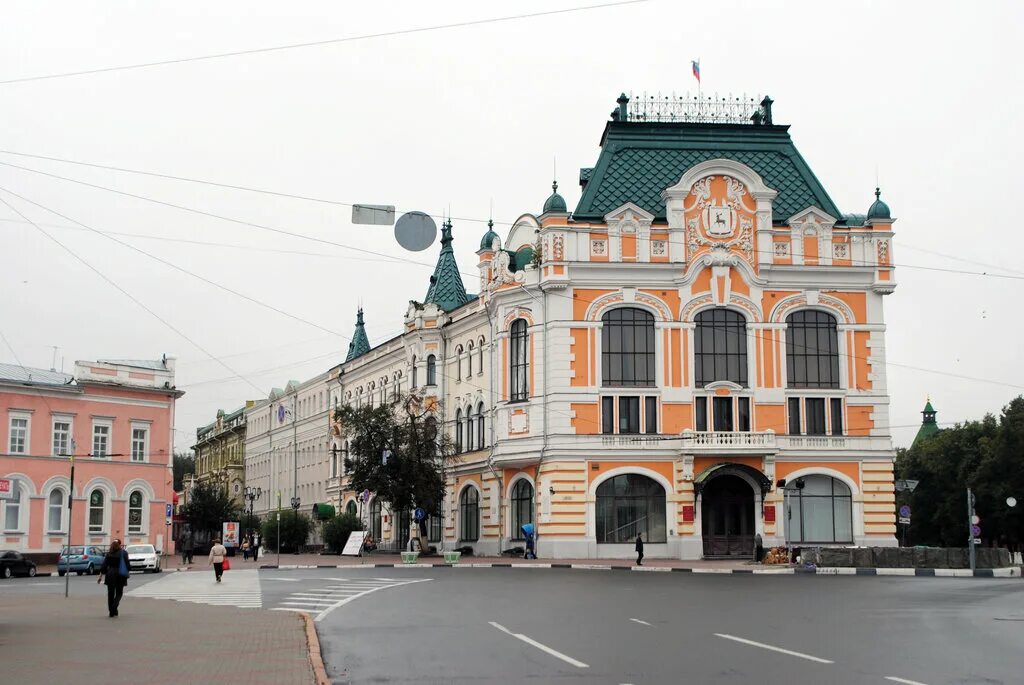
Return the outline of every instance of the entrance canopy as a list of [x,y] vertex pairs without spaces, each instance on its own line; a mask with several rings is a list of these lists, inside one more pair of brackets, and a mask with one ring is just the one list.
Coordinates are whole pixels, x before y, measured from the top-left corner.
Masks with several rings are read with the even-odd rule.
[[770,491],[772,484],[766,475],[756,468],[743,464],[726,462],[713,465],[707,468],[694,478],[694,488],[696,495],[700,493],[710,480],[719,475],[731,474],[738,475],[745,475],[753,479],[759,485],[763,495]]

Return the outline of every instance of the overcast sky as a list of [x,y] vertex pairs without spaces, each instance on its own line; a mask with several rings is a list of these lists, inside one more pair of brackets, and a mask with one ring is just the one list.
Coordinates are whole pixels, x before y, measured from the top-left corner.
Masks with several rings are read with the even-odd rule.
[[[1024,391],[1023,232],[1019,227],[1022,93],[1018,58],[1024,14],[1021,3],[846,2],[840,11],[820,2],[653,2],[88,76],[0,84],[0,149],[250,186],[343,202],[385,203],[435,214],[452,209],[457,257],[464,272],[475,273],[475,254],[491,205],[501,233],[522,212],[538,212],[550,189],[553,158],[570,209],[579,200],[578,169],[596,162],[600,133],[619,92],[695,91],[689,60],[701,59],[704,93],[772,95],[775,122],[789,124],[796,145],[843,212],[867,212],[877,176],[895,218],[898,290],[885,301],[895,444],[909,444],[929,393],[943,422],[978,418]],[[423,298],[437,250],[409,254],[396,245],[390,228],[351,225],[349,208],[0,154],[0,160],[244,221],[393,255],[396,262],[0,166],[0,186],[101,231],[136,234],[117,238],[319,326],[308,325],[248,302],[3,193],[3,197],[185,335],[251,381],[243,382],[0,204],[0,326],[23,364],[49,368],[55,345],[67,371],[75,359],[179,357],[178,384],[188,393],[179,403],[177,448],[192,445],[195,427],[292,379],[304,380],[341,360],[351,334],[357,305],[363,304],[372,345],[399,332],[407,300]],[[593,4],[600,0],[502,3],[170,2],[155,3],[5,1],[0,31],[0,80],[324,40]],[[982,271],[1016,278],[957,274],[911,267]],[[13,352],[0,344],[0,361],[15,362]]]

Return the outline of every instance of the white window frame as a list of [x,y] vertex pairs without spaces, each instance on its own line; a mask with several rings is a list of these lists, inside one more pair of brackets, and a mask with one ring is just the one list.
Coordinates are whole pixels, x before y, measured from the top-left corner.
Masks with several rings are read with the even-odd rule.
[[[147,494],[141,487],[133,487],[128,493],[125,502],[125,527],[126,535],[145,535],[148,529],[148,506],[149,504]],[[131,496],[136,492],[140,493],[142,498],[140,523],[137,529],[131,527]]]
[[68,428],[64,454],[68,454],[68,452],[71,448],[74,432],[74,423],[73,416],[66,415],[55,414],[51,416],[51,446],[52,456],[61,456],[56,447],[56,443],[57,431],[56,426],[58,423],[67,424]]
[[[133,421],[131,424],[130,445],[130,461],[134,463],[145,463],[149,462],[150,450],[150,442],[151,424],[147,422],[146,423]],[[135,433],[138,429],[144,432],[141,459],[135,459],[135,448],[136,442]]]
[[[0,500],[1,507],[0,508],[0,521],[4,524],[2,529],[5,534],[23,534],[27,532],[28,528],[28,523],[30,500],[29,491],[23,478],[19,477],[10,478],[18,489],[19,496],[17,500]],[[12,506],[12,501],[16,503],[18,520],[15,527],[7,527],[8,507]]]
[[[113,429],[113,419],[101,419],[93,418],[92,423],[90,453],[94,459],[112,459]],[[96,444],[97,428],[107,428],[105,451],[102,456],[97,456],[95,448]]]
[[[32,417],[31,412],[16,410],[9,411],[8,429],[8,442],[7,446],[9,454],[24,455],[29,455],[31,452],[31,431]],[[14,448],[14,428],[13,424],[15,420],[25,420],[23,448],[17,452]]]
[[[58,485],[51,488],[46,494],[45,506],[46,510],[46,526],[48,534],[65,534],[67,521],[67,501],[68,494],[64,487]],[[57,528],[51,527],[51,516],[54,505],[50,500],[54,493],[59,493],[61,496],[59,524]]]
[[[86,500],[85,505],[86,511],[85,522],[87,535],[105,535],[109,529],[110,519],[111,493],[102,487],[97,486],[90,489],[86,494]],[[101,524],[98,530],[94,530],[91,523],[91,512],[93,508],[91,504],[92,494],[98,490],[104,497],[102,509],[102,519]]]

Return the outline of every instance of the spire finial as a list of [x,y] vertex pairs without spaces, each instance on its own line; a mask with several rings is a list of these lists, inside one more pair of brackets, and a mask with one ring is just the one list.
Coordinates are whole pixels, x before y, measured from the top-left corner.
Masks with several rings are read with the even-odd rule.
[[876,186],[875,192],[876,200],[879,199],[880,199],[880,187],[878,186]]
[[554,180],[552,186],[552,188],[553,192],[557,192],[558,184],[557,185],[557,180]]

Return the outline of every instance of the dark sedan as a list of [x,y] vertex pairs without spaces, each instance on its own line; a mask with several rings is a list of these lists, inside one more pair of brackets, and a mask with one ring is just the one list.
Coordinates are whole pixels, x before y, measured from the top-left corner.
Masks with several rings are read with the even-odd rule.
[[5,578],[9,578],[15,575],[22,575],[30,577],[36,576],[37,571],[36,564],[17,551],[6,551],[0,550],[0,577]]

